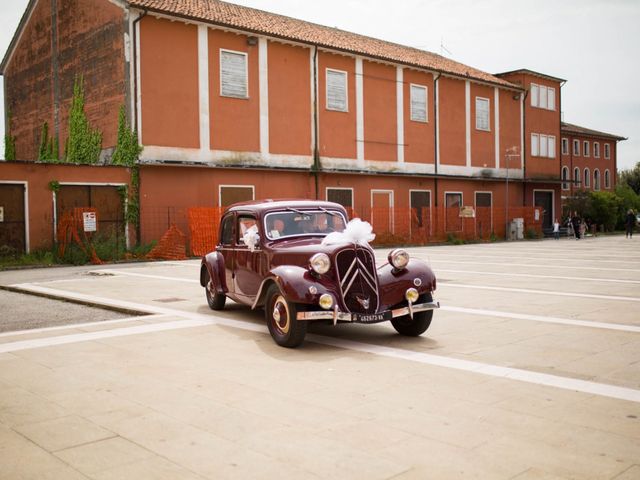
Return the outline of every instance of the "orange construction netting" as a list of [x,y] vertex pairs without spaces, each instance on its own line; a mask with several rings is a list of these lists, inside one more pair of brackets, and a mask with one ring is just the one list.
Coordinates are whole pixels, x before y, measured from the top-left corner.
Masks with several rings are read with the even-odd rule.
[[182,260],[186,259],[186,235],[180,231],[175,224],[172,224],[162,237],[156,246],[145,256],[150,259],[175,260]]
[[68,211],[63,214],[57,225],[57,231],[58,253],[59,257],[63,257],[67,248],[72,242],[78,245],[81,250],[88,256],[92,264],[98,265],[103,263],[97,255],[89,237],[84,230],[84,225],[83,214],[87,212],[97,213],[95,208],[74,208],[72,211]]

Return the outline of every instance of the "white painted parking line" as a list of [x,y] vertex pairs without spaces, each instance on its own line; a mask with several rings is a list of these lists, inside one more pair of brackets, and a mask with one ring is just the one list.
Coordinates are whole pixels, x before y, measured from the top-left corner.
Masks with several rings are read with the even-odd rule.
[[[490,265],[508,267],[513,267],[539,268],[550,269],[550,264],[529,264],[505,262],[483,262],[465,261],[443,260],[433,259],[428,255],[423,255],[422,257],[418,257],[429,263],[454,264],[473,265]],[[587,267],[572,264],[569,268],[572,270],[583,270],[606,271],[619,271],[640,273],[640,269],[608,268],[610,267]]]
[[104,272],[115,276],[119,275],[124,276],[129,276],[145,278],[149,278],[165,280],[181,282],[188,283],[195,283],[199,284],[199,279],[189,279],[178,277],[156,275],[136,273],[137,272],[130,272],[122,270],[102,269],[95,272]]
[[136,321],[145,321],[157,319],[165,317],[165,315],[141,315],[120,319],[108,320],[93,322],[72,324],[68,324],[59,326],[13,331],[0,333],[0,337],[7,337],[39,333],[44,333],[54,331],[65,330],[98,326],[105,326]]
[[[404,360],[479,374],[508,379],[584,393],[640,403],[640,390],[552,375],[441,356],[396,348],[369,344],[313,334],[308,334],[308,340],[317,343],[355,351]],[[53,337],[54,344],[68,343],[117,337],[120,329],[122,335],[130,335],[149,332],[193,327],[217,324],[256,332],[267,333],[266,327],[239,320],[229,320],[213,315],[206,315],[104,298],[27,284],[12,286],[27,291],[57,295],[63,298],[88,300],[92,299],[94,303],[157,313],[159,309],[165,313],[174,315],[185,320],[157,324],[157,329],[153,329],[155,324],[68,336],[73,338],[65,342],[61,337]],[[48,346],[47,339],[38,339],[37,343],[15,342],[1,345],[8,351],[14,346],[21,349]]]
[[441,306],[439,310],[455,312],[474,315],[514,319],[543,322],[548,323],[611,330],[615,330],[636,333],[640,333],[640,326],[627,325],[592,321],[586,321],[544,316],[525,314],[510,312],[449,306]]
[[[481,258],[493,259],[497,258],[504,259],[515,259],[517,260],[523,258],[520,256],[498,255],[484,255],[469,253],[470,254],[458,253],[429,252],[429,256],[442,257],[454,257],[458,258],[462,257]],[[621,263],[625,264],[636,263],[640,263],[640,260],[631,260],[626,258],[622,258],[619,260],[600,260],[596,258],[590,258],[588,263]],[[544,255],[539,258],[527,256],[533,260],[546,260],[566,262],[570,259],[573,261],[569,253],[567,257],[560,256]]]
[[583,293],[567,292],[563,292],[548,290],[540,290],[506,287],[484,286],[465,284],[443,282],[438,285],[439,289],[444,287],[465,288],[487,290],[504,291],[520,293],[560,296],[586,298],[600,299],[618,301],[640,302],[640,297],[616,296]]
[[583,277],[550,275],[530,274],[503,272],[475,271],[466,270],[444,269],[439,268],[438,272],[462,273],[501,276],[514,277],[540,278],[541,279],[556,279],[565,280],[584,281],[607,282],[615,283],[640,284],[640,280],[625,280],[605,278]]

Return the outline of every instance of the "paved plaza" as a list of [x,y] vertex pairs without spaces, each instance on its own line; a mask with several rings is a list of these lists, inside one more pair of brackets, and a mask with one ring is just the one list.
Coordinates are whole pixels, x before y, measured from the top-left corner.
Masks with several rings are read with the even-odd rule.
[[[609,237],[415,248],[409,253],[430,263],[439,281],[435,297],[441,304],[428,331],[420,338],[400,337],[390,324],[312,326],[303,346],[294,350],[277,347],[269,335],[262,313],[230,302],[223,312],[210,311],[198,281],[199,261],[140,263],[0,272],[0,284],[12,290],[115,309],[115,317],[97,315],[87,308],[86,319],[74,314],[74,324],[59,324],[69,304],[52,300],[41,315],[58,319],[48,326],[0,332],[0,479],[403,479],[639,479],[640,471],[640,238]],[[16,327],[21,314],[14,301],[2,306],[1,316]],[[380,262],[386,261],[387,249],[375,251]],[[32,295],[22,295],[24,302],[37,302]]]

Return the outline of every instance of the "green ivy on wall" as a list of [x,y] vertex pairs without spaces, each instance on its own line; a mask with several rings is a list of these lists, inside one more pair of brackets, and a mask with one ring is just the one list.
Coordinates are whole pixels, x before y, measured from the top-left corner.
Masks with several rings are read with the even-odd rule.
[[65,152],[65,162],[79,164],[94,164],[98,162],[101,149],[102,139],[101,131],[92,129],[89,125],[84,109],[84,97],[83,76],[76,77],[74,84],[74,90],[71,108],[69,116],[69,136],[67,140]]
[[4,156],[5,160],[10,161],[16,160],[16,137],[11,135],[11,126],[12,122],[11,112],[8,112],[7,117],[7,125],[4,140]]
[[48,127],[48,123],[44,122],[41,134],[41,138],[38,157],[38,160],[43,162],[56,163],[59,161],[58,156],[58,142],[57,138],[49,137]]

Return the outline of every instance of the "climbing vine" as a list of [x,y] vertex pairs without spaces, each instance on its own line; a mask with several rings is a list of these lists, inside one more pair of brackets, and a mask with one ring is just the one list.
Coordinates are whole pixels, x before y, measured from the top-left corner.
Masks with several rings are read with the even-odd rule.
[[101,131],[92,129],[89,124],[84,109],[84,89],[82,76],[76,78],[74,85],[74,90],[71,108],[69,116],[69,136],[67,140],[65,156],[68,163],[83,164],[94,164],[98,161],[101,149],[102,139]]
[[139,156],[143,149],[138,142],[137,132],[131,128],[127,120],[124,105],[119,109],[118,128],[118,135],[116,147],[112,159],[112,164],[126,166],[131,169],[131,188],[127,193],[126,189],[121,190],[121,195],[127,199],[127,222],[134,224],[137,228],[139,225],[139,168],[137,164]]
[[12,113],[8,112],[7,119],[7,125],[4,140],[4,147],[5,145],[4,156],[5,160],[9,161],[16,160],[16,143],[15,145],[16,138],[11,135],[11,114]]
[[54,163],[58,163],[58,142],[57,138],[53,137],[49,137],[48,127],[48,123],[44,122],[41,134],[41,138],[38,157],[39,161]]
[[60,184],[57,180],[53,180],[48,183],[48,188],[53,192],[58,192],[60,189]]

